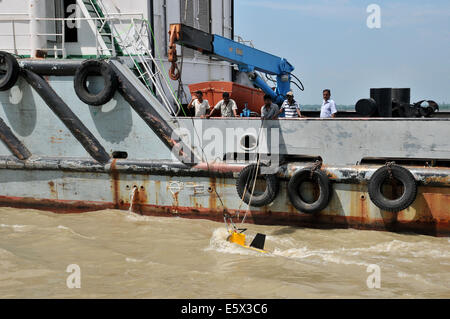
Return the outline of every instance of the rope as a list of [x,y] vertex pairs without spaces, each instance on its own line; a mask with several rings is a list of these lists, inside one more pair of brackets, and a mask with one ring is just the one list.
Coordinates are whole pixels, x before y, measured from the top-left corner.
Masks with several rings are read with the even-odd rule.
[[312,180],[314,173],[318,170],[320,170],[323,164],[323,162],[319,160],[318,160],[310,167],[311,173],[310,179],[311,178]]
[[[260,138],[261,134],[265,121],[265,119],[263,119],[261,125],[260,130],[258,134],[257,147],[256,149],[257,153],[257,163],[253,185],[251,195],[250,193],[250,198],[247,210],[241,223],[242,226],[245,223],[247,216],[250,211],[250,209],[255,189],[261,160],[259,152],[260,144]],[[244,190],[245,188],[243,199],[242,197],[241,204],[239,210],[241,209],[246,193],[247,187],[248,189],[248,184],[250,177],[249,177],[246,184]],[[248,175],[251,176],[251,174]]]
[[254,182],[251,195],[250,196],[249,204],[245,215],[244,216],[243,221],[242,219],[241,225],[245,223],[247,216],[250,211],[250,207],[253,197],[255,188],[256,188],[257,177],[259,170],[260,162],[260,158],[258,158],[257,165],[256,169]]
[[[181,60],[179,70],[178,86],[178,90],[177,95],[180,100],[182,100],[182,98],[181,94],[183,94],[187,101],[187,96],[184,90],[183,82],[182,79],[182,75],[184,63],[184,46],[181,46]],[[188,0],[185,1],[184,19],[183,23],[186,23],[187,17],[187,12]]]
[[[244,203],[244,199],[247,193],[248,187],[250,182],[251,174],[249,174],[249,175],[247,178],[246,185],[245,183],[244,193],[241,199],[241,203],[238,209],[238,211],[241,210],[242,206]],[[261,124],[260,130],[258,134],[257,149],[257,153],[259,150],[259,140],[260,136],[263,126],[265,119],[263,119],[262,126]],[[259,160],[259,152],[258,154],[258,157],[257,164]],[[252,197],[253,195],[253,191],[251,196]],[[256,175],[257,173],[259,171],[256,171]],[[250,202],[251,204],[251,201]]]
[[388,170],[389,175],[391,180],[395,180],[393,175],[392,168],[396,163],[394,162],[388,162],[387,161],[386,166]]
[[[145,20],[147,25],[148,26],[150,30],[155,43],[155,49],[161,68],[163,71],[162,73],[165,78],[166,82],[168,85],[173,94],[176,95],[175,90],[173,87],[171,82],[167,74],[168,74],[166,69],[162,61],[161,54],[159,50],[159,46],[155,36],[154,32],[149,23],[148,20]],[[177,102],[179,107],[183,112],[184,116],[187,117],[186,111],[182,108],[182,104],[178,96],[175,96]]]
[[[178,81],[179,84],[178,89],[177,98],[180,104],[180,108],[181,108],[183,112],[185,117],[188,117],[184,109],[182,106],[180,99],[181,91],[186,98],[186,94],[183,87],[181,75],[182,75],[183,64],[184,60],[184,46],[180,46],[182,47],[181,58],[181,65],[180,63],[181,68],[179,71],[180,76]],[[193,129],[200,143],[200,148],[202,152],[202,159],[206,164],[208,173],[212,172],[211,171],[210,165],[207,159],[204,149],[202,141],[198,132],[195,126],[195,123],[193,118],[191,118],[193,126]],[[223,209],[226,211],[226,208],[223,201],[221,197],[217,191],[216,187],[214,187],[214,191],[220,202]],[[185,3],[185,10],[184,23],[186,22],[187,16],[187,9],[188,1],[186,0]],[[224,215],[225,217],[225,212]]]

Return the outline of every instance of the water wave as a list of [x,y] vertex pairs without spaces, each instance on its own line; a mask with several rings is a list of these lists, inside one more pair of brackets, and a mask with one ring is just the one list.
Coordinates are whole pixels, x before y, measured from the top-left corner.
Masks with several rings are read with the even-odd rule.
[[57,229],[67,230],[68,231],[75,235],[85,239],[93,240],[97,238],[93,237],[88,237],[80,234],[76,232],[70,228],[62,225],[58,225],[60,226],[57,226]]
[[375,258],[379,263],[381,260],[388,261],[395,261],[403,263],[412,263],[414,258],[437,258],[441,259],[450,258],[450,253],[448,250],[427,242],[407,242],[399,240],[393,240],[366,247],[351,247],[353,248],[342,247],[334,249],[318,249],[312,248],[302,243],[300,247],[294,238],[290,237],[267,236],[266,243],[276,247],[268,254],[261,255],[257,252],[243,248],[227,241],[229,235],[225,227],[214,230],[207,250],[212,250],[223,253],[237,254],[244,255],[282,257],[295,260],[299,260],[317,263],[332,263],[344,265],[353,265],[366,267],[373,264]]
[[209,246],[204,250],[209,251],[214,251],[222,253],[234,254],[245,255],[252,255],[254,256],[261,255],[261,253],[248,249],[242,247],[236,244],[231,243],[227,241],[229,234],[226,228],[219,228],[214,231],[210,240]]
[[28,230],[34,226],[28,225],[14,225],[0,224],[0,228],[9,228],[14,230],[15,231],[19,232],[23,232],[27,230]]

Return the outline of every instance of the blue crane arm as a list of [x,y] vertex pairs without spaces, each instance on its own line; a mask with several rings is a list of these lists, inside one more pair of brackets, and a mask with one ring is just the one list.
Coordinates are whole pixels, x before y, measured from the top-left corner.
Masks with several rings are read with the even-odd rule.
[[287,60],[251,47],[224,37],[216,35],[214,35],[213,45],[214,55],[222,59],[238,65],[243,72],[260,71],[272,75],[278,75],[289,74],[294,71],[294,68]]
[[[200,51],[204,54],[216,57],[217,58],[238,65],[240,72],[246,72],[250,74],[250,79],[254,85],[260,88],[267,94],[271,95],[274,102],[280,105],[284,100],[287,92],[291,91],[291,74],[295,68],[285,59],[221,36],[207,33],[182,24],[171,25],[171,36],[176,34],[175,43]],[[255,71],[277,76],[277,87],[275,92]]]
[[[250,79],[255,85],[263,90],[267,94],[271,95],[275,103],[281,104],[284,100],[287,92],[291,90],[290,81],[291,83],[291,74],[295,69],[287,60],[251,47],[221,36],[214,35],[213,46],[213,55],[224,60],[238,65],[240,71],[251,73]],[[257,71],[277,76],[277,87],[275,91],[258,75],[253,71]]]

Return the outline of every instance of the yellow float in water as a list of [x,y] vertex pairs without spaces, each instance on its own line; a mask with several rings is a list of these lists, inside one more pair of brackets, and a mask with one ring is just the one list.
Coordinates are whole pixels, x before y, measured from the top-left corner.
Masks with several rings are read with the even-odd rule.
[[238,232],[235,230],[229,230],[230,236],[228,237],[228,241],[232,243],[236,244],[247,249],[253,250],[262,253],[268,253],[264,248],[265,243],[266,235],[262,234],[257,234],[254,239],[250,245],[250,246],[246,245],[246,235],[242,232]]

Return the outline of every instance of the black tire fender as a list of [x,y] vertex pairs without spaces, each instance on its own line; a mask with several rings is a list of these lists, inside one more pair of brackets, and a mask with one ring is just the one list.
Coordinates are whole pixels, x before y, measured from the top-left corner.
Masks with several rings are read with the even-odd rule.
[[[113,97],[118,87],[118,80],[115,73],[107,62],[99,60],[87,60],[81,64],[81,65],[76,72],[74,79],[74,88],[77,95],[81,101],[89,105],[96,106],[100,106],[109,102]],[[105,84],[103,90],[96,94],[89,92],[87,85],[87,80],[88,76],[95,76],[97,75],[102,76]]]
[[15,57],[9,53],[0,50],[0,63],[2,72],[0,74],[0,91],[5,91],[11,89],[16,83],[18,79],[20,71],[19,65]]
[[[290,180],[288,186],[288,195],[292,204],[299,212],[309,214],[317,213],[323,210],[328,206],[330,199],[330,181],[326,173],[321,170],[315,170],[313,171],[309,168],[305,168],[295,173],[294,175]],[[314,203],[309,203],[305,200],[303,198],[300,193],[300,186],[305,182],[314,182],[318,184],[320,193],[318,198]]]
[[266,184],[266,188],[263,194],[251,196],[253,186],[253,182],[256,174],[257,168],[257,164],[251,164],[243,169],[240,173],[238,178],[236,182],[236,186],[237,192],[240,198],[247,204],[254,207],[263,207],[271,204],[276,198],[278,194],[279,190],[279,181],[277,175],[261,175],[261,168],[260,166],[256,175],[261,177],[265,180]]
[[[379,208],[382,210],[396,213],[406,209],[412,205],[416,199],[418,190],[417,183],[413,174],[406,168],[396,165],[382,167],[375,172],[370,179],[368,188],[371,201]],[[397,180],[403,184],[403,193],[399,198],[392,200],[386,197],[382,192],[382,187],[385,181],[391,177],[390,173]]]

